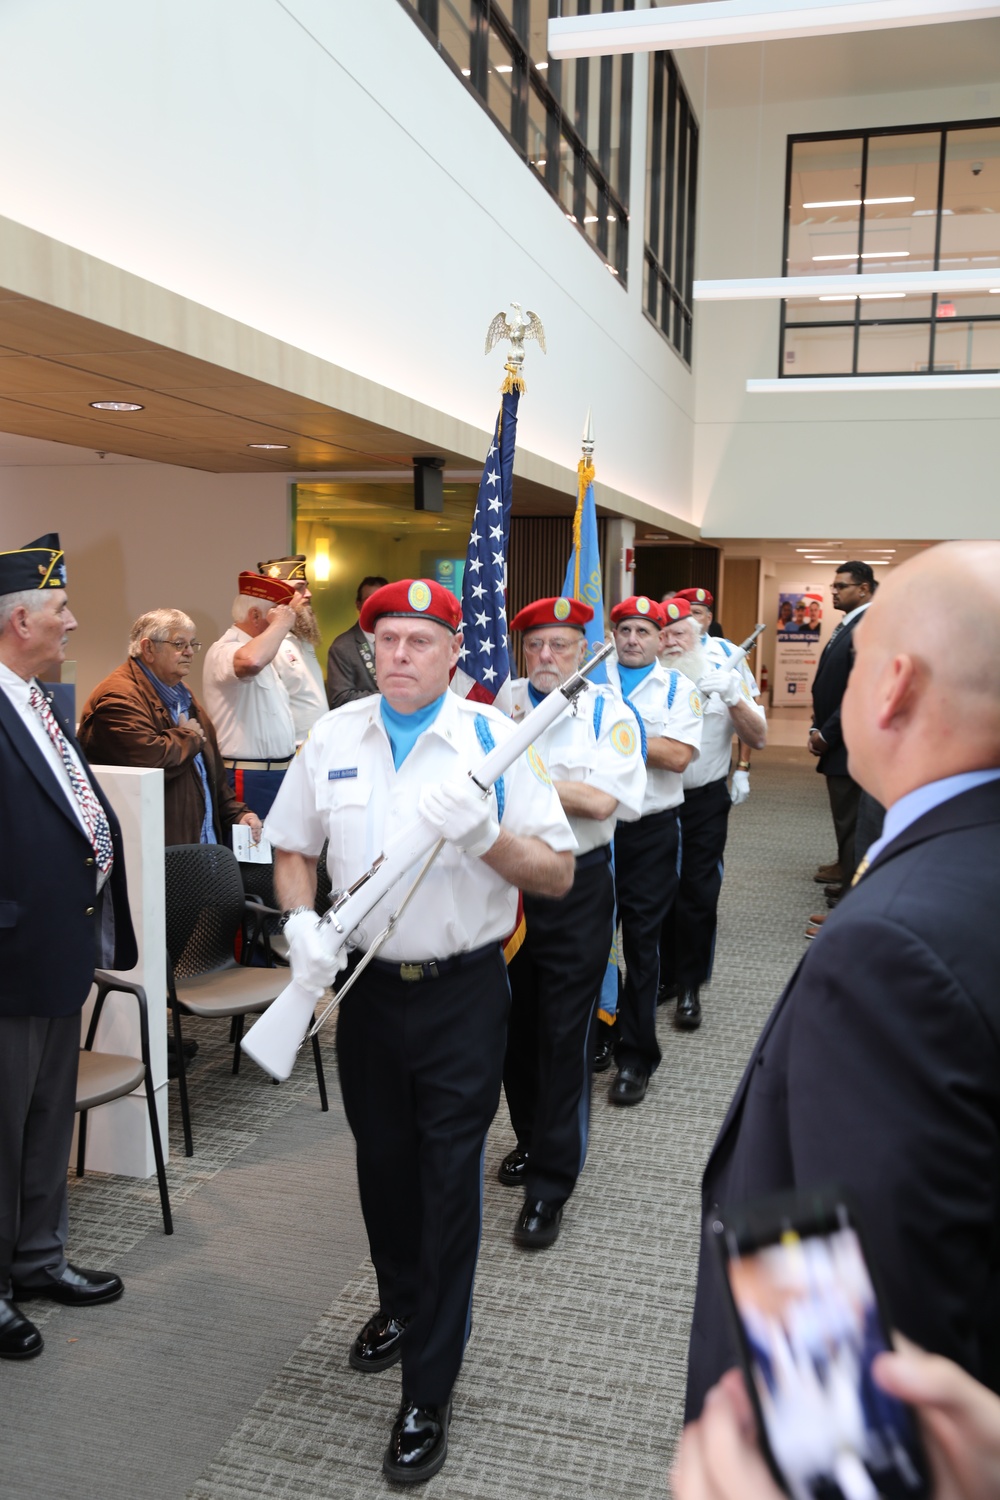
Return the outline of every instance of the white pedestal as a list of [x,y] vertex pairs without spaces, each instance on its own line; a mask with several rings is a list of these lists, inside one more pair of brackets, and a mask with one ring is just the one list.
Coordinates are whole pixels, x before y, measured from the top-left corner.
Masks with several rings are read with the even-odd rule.
[[[138,947],[138,963],[133,970],[119,972],[121,977],[143,986],[147,997],[152,1075],[164,1154],[168,1158],[167,1108],[165,899],[163,771],[156,769],[96,766],[92,769],[121,823],[131,911]],[[94,1109],[88,1116],[86,1168],[135,1177],[148,1177],[156,1171],[145,1098],[142,1090]],[[105,1002],[93,1049],[141,1057],[139,1009],[133,996],[110,994]],[[81,1039],[85,1038],[93,1008],[94,992],[83,1010]]]

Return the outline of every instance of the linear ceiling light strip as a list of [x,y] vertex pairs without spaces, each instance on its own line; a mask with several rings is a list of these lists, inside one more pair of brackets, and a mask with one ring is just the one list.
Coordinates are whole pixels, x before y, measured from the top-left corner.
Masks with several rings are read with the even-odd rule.
[[743,278],[724,280],[696,280],[693,285],[694,301],[776,300],[794,298],[814,299],[831,295],[866,295],[903,293],[928,295],[935,292],[990,292],[1000,288],[1000,265],[989,271],[938,271],[924,272],[902,271],[888,273],[836,274],[803,277]]

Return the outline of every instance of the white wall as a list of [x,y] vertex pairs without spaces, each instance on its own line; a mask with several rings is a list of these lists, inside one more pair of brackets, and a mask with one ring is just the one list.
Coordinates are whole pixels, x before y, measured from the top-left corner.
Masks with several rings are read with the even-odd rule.
[[518,442],[544,457],[575,466],[584,412],[593,406],[599,479],[650,504],[690,517],[693,397],[691,377],[641,312],[645,61],[637,62],[631,265],[626,293],[395,0],[143,0],[104,0],[97,8],[69,0],[10,0],[0,8],[0,138],[6,142],[0,213],[368,377],[485,428],[491,421],[501,362],[483,360],[482,339],[492,315],[513,297],[542,316],[549,341],[548,359],[531,347]]
[[[95,684],[126,657],[129,627],[138,615],[157,606],[181,607],[194,619],[199,637],[206,647],[228,627],[239,571],[286,551],[290,542],[287,481],[280,475],[214,475],[154,463],[90,463],[0,468],[0,546],[18,546],[47,531],[57,531],[66,554],[69,600],[79,625],[67,650],[68,659],[77,661],[77,711]],[[197,695],[200,691],[201,659],[197,659],[189,681]]]
[[[1000,519],[996,460],[1000,439],[997,391],[747,395],[746,378],[774,378],[778,373],[779,303],[700,303],[696,309],[695,370],[698,395],[693,507],[707,537],[823,535],[833,524],[837,535],[924,538],[997,536]],[[976,118],[992,112],[983,103],[984,89],[970,88],[772,103],[738,108],[711,108],[711,86],[703,143],[697,276],[707,278],[781,275],[786,146],[788,134]],[[752,48],[746,66],[759,66],[759,48]]]

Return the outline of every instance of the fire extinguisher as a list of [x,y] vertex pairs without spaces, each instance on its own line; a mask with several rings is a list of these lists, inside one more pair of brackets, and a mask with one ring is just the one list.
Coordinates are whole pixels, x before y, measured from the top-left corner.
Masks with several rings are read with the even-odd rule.
[[761,666],[760,681],[760,688],[762,697],[766,696],[769,691],[769,674],[767,664]]

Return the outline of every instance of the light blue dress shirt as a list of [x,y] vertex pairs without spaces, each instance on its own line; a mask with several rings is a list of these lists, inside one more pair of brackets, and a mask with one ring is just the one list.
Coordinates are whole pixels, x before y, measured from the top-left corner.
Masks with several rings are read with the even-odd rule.
[[931,782],[905,795],[886,812],[881,836],[866,851],[869,867],[873,864],[885,847],[900,835],[918,819],[938,806],[968,790],[1000,778],[1000,767],[962,773]]

